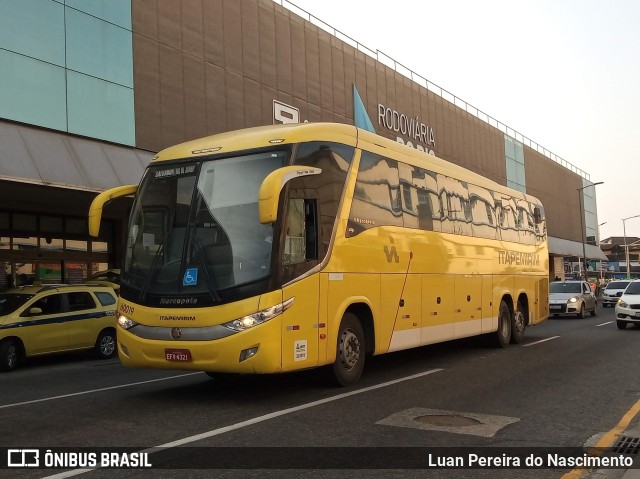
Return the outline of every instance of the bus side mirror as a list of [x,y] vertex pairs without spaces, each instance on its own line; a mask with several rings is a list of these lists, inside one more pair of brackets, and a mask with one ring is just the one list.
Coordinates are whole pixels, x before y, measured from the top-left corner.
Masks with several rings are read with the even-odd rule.
[[540,224],[542,221],[542,213],[540,208],[536,206],[535,208],[534,206],[534,211],[533,215],[535,224]]
[[99,236],[99,231],[103,206],[111,200],[116,198],[133,194],[137,191],[139,185],[127,185],[109,189],[99,194],[92,202],[89,209],[88,220],[88,227],[89,235],[95,237]]
[[300,177],[320,174],[323,171],[319,168],[297,165],[299,166],[290,166],[279,168],[268,175],[263,181],[259,190],[259,219],[262,224],[269,224],[274,223],[277,219],[278,205],[280,193],[282,189],[289,180]]

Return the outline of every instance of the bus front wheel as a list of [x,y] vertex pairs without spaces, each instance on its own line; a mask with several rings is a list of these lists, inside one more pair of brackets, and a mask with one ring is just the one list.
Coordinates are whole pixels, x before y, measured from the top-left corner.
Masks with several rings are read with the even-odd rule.
[[332,367],[333,376],[339,386],[348,386],[355,383],[360,377],[364,366],[366,350],[364,332],[361,324],[357,317],[352,313],[347,312],[343,317],[338,334],[337,342],[336,359]]
[[511,331],[512,319],[510,310],[506,302],[502,300],[499,307],[498,324],[498,329],[496,333],[494,333],[495,346],[503,348],[509,345],[511,338]]

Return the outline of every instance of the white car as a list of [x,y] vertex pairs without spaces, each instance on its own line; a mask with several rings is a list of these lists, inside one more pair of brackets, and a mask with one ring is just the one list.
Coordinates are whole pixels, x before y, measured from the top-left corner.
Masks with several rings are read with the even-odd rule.
[[624,291],[630,282],[629,280],[611,280],[606,286],[603,292],[602,301],[602,305],[605,307],[611,306],[615,306]]
[[582,281],[555,281],[550,283],[549,306],[551,315],[555,317],[562,315],[575,315],[579,318],[584,318],[586,312],[590,312],[591,316],[596,316],[597,300],[588,282]]
[[640,280],[635,280],[630,282],[615,307],[615,313],[617,321],[617,325],[619,329],[626,329],[627,324],[633,324],[640,325]]

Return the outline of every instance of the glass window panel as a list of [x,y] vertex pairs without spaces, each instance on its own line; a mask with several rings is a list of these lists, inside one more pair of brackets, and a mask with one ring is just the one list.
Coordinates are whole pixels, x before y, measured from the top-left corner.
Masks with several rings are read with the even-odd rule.
[[516,182],[523,186],[526,185],[525,178],[525,170],[524,165],[520,163],[516,163]]
[[40,308],[42,311],[41,315],[47,315],[58,314],[62,312],[62,307],[63,303],[62,298],[63,294],[51,294],[40,299],[32,304],[31,308]]
[[64,13],[64,7],[59,3],[48,0],[2,0],[0,4],[0,45],[4,49],[60,66],[64,66],[65,62]]
[[437,181],[441,205],[443,214],[441,227],[443,232],[466,235],[472,235],[472,229],[471,225],[472,217],[472,213],[468,190],[466,183],[460,181],[445,175],[437,174]]
[[63,222],[62,217],[57,217],[41,216],[40,221],[40,230],[43,232],[63,232]]
[[524,165],[525,160],[524,159],[524,151],[522,143],[518,143],[516,148],[515,151],[516,155],[515,156],[515,160],[519,163]]
[[468,186],[473,222],[473,235],[479,237],[494,239],[496,238],[496,225],[497,223],[495,209],[495,203],[492,191],[482,187],[469,184]]
[[66,5],[117,25],[130,30],[131,28],[131,0],[65,0]]
[[509,137],[505,135],[505,156],[508,158],[515,159],[515,145],[513,140]]
[[13,120],[58,130],[65,131],[67,126],[66,109],[65,69],[0,49],[0,104],[0,117]]
[[12,243],[12,249],[15,250],[29,252],[35,254],[37,251],[38,238],[35,236],[21,236],[16,234],[13,238]]
[[399,226],[403,225],[402,211],[399,182],[398,165],[396,161],[367,152],[363,152],[361,158],[347,230],[347,236],[357,235],[364,230],[378,226],[392,225]]
[[72,218],[66,218],[66,232],[72,234],[77,234],[84,235],[88,234],[88,228],[86,219]]
[[282,261],[285,265],[302,263],[306,260],[305,237],[305,222],[304,199],[290,199],[287,215],[285,230],[285,241]]
[[92,252],[97,253],[107,253],[108,251],[108,246],[106,242],[102,242],[94,241],[91,244]]
[[4,262],[0,262],[0,292],[3,292],[9,288],[13,286],[12,278],[11,273],[11,263],[2,261]]
[[14,214],[13,220],[14,224],[13,225],[15,230],[26,231],[37,231],[37,215],[18,214]]
[[65,282],[69,284],[77,284],[81,283],[86,280],[88,276],[86,263],[77,263],[65,262]]
[[54,238],[50,236],[45,235],[44,237],[40,238],[40,252],[49,251],[63,251],[64,247],[64,242],[62,238]]
[[507,179],[513,181],[518,181],[516,180],[517,174],[517,167],[515,161],[512,160],[508,158],[506,160],[506,169]]
[[11,283],[15,287],[30,285],[32,285],[36,278],[37,264],[31,263],[13,263]]
[[102,271],[106,271],[109,267],[108,263],[98,263],[95,262],[91,263],[91,275]]
[[510,180],[507,180],[507,186],[510,188],[526,193],[526,188],[522,185]]
[[517,209],[514,199],[498,195],[495,200],[495,210],[497,214],[499,235],[502,240],[515,242],[519,242],[519,235],[517,225]]
[[70,311],[79,311],[91,309],[95,308],[95,302],[93,298],[89,292],[69,292],[68,295],[69,307]]
[[105,22],[73,9],[67,9],[66,22],[66,60],[67,68],[128,87],[133,88],[132,33],[128,30]]
[[86,252],[88,248],[88,242],[86,241],[74,240],[67,240],[66,243],[65,251],[70,252]]
[[134,109],[134,103],[133,90],[84,75],[68,71],[68,104],[69,132],[133,146],[135,142]]
[[62,272],[61,265],[58,261],[58,263],[39,263],[37,270],[37,279],[41,281],[44,284],[58,284],[62,283]]

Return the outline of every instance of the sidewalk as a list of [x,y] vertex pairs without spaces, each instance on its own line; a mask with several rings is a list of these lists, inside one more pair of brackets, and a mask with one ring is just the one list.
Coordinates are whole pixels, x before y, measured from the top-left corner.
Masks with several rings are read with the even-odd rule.
[[[592,479],[640,479],[640,453],[637,449],[640,445],[636,443],[637,445],[635,454],[627,454],[627,456],[633,458],[634,469],[621,470],[609,469],[601,469],[593,471],[586,475],[585,478]],[[625,431],[621,433],[620,438],[624,436],[631,438],[640,438],[640,414],[637,414],[632,420],[629,426]]]

